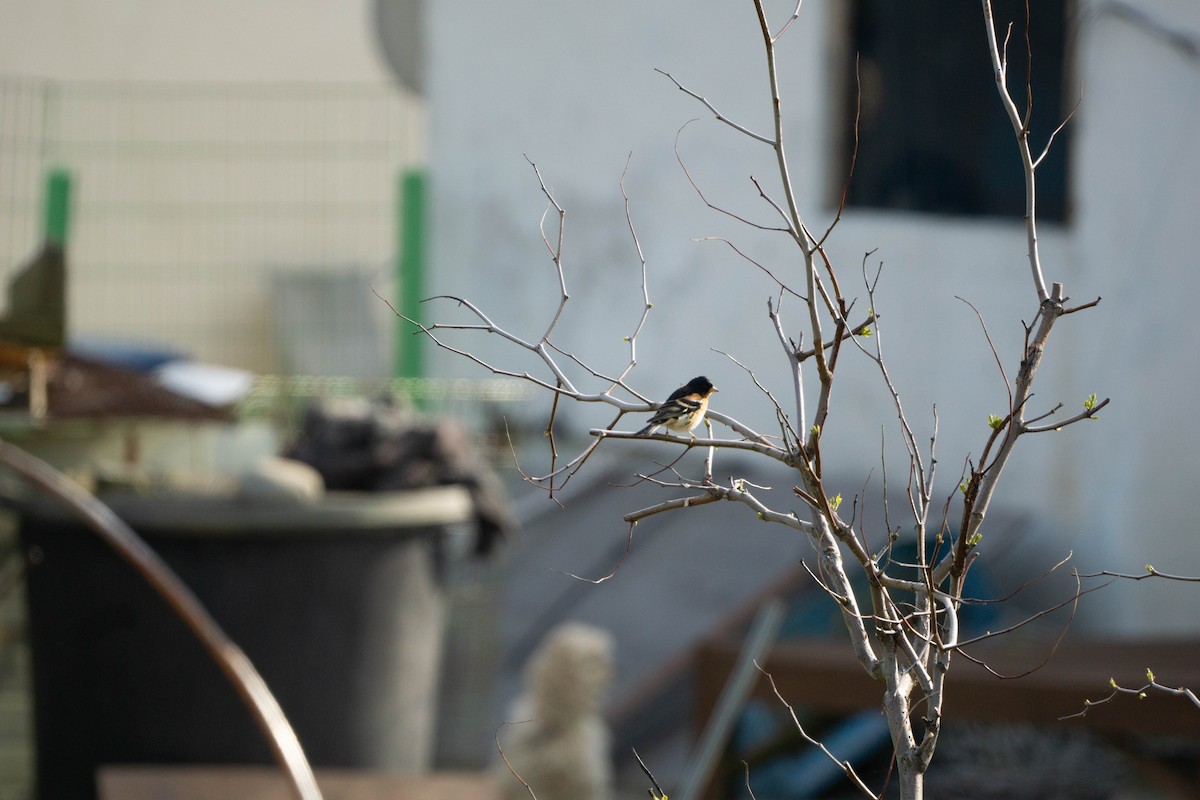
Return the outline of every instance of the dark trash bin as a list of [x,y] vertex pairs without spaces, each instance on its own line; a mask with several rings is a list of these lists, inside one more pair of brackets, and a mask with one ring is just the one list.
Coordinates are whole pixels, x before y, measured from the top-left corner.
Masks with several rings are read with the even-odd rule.
[[[436,568],[447,537],[461,531],[474,514],[467,492],[456,486],[404,492],[330,494],[308,505],[247,504],[233,499],[130,495],[102,497],[179,575],[255,665],[285,711],[314,766],[416,771],[429,766],[444,609]],[[13,501],[20,516],[21,541],[33,560],[26,579],[33,665],[38,796],[44,800],[95,797],[95,768],[108,763],[263,764],[273,761],[266,742],[229,682],[184,624],[136,571],[56,504]]]

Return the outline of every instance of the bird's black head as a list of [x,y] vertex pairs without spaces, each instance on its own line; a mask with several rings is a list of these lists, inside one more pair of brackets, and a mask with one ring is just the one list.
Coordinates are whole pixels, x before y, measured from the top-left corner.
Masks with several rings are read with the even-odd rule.
[[685,387],[689,393],[695,393],[703,396],[707,396],[711,393],[717,390],[706,376],[699,376],[688,382]]

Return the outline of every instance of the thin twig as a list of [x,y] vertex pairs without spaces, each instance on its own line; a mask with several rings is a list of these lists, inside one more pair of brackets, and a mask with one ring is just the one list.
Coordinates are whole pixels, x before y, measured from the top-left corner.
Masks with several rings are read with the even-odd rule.
[[1025,179],[1026,221],[1029,262],[1039,303],[1045,303],[1050,296],[1047,290],[1040,259],[1036,221],[1036,192],[1035,175],[1036,167],[1029,147],[1027,127],[1011,96],[1007,86],[1007,38],[1003,55],[998,47],[991,4],[990,0],[982,0],[987,42],[997,89],[1002,104],[1015,133]]
[[1037,433],[1061,430],[1066,427],[1084,420],[1096,418],[1097,413],[1110,403],[1110,398],[1107,398],[1094,404],[1091,408],[1087,408],[1082,412],[1057,423],[1041,426],[1036,426],[1024,425],[1022,428],[1022,433]]
[[1148,683],[1136,689],[1119,686],[1114,679],[1110,677],[1110,686],[1113,690],[1109,695],[1099,700],[1084,699],[1084,706],[1079,712],[1058,718],[1064,720],[1084,717],[1092,707],[1102,705],[1110,702],[1120,695],[1129,695],[1134,696],[1141,700],[1146,698],[1149,690],[1153,690],[1173,696],[1183,697],[1200,711],[1200,699],[1192,690],[1185,687],[1170,687],[1160,683],[1155,679],[1152,670],[1147,668]]
[[[1073,620],[1078,603],[1081,598],[1091,593],[1105,588],[1110,583],[1106,583],[1084,590],[1078,590],[1069,598],[1028,616],[1020,621],[1000,630],[985,633],[960,642],[953,648],[961,651],[964,646],[971,645],[1007,634],[1017,630],[1068,605],[1073,606],[1068,624]],[[1084,576],[1080,575],[1076,577],[1082,578]]]
[[704,104],[714,115],[717,120],[726,124],[751,138],[772,146],[773,141],[742,126],[726,117],[720,112],[704,97],[684,86],[669,73],[655,67],[655,71],[663,75],[673,82],[677,88]]
[[[805,532],[811,532],[813,528],[811,523],[800,519],[794,514],[777,511],[768,507],[752,493],[745,489],[746,482],[734,480],[731,486],[727,487],[716,484],[702,484],[680,483],[671,485],[698,491],[697,494],[669,500],[629,513],[624,516],[625,521],[635,524],[641,520],[660,513],[703,505],[723,500],[739,502],[751,508],[762,521],[780,524]],[[648,480],[652,480],[647,476],[638,476]]]
[[777,42],[798,18],[803,0],[797,0],[795,8],[791,16],[778,32],[771,37],[772,44],[773,43]]
[[856,166],[860,142],[861,98],[860,56],[856,52],[855,59],[855,111],[852,129],[853,141],[850,163],[840,196],[835,216],[823,235],[817,243],[821,248],[841,220]]
[[800,721],[793,706],[784,699],[777,686],[772,675],[755,661],[755,665],[768,680],[773,693],[789,714],[797,731],[806,743],[819,749],[832,763],[836,765],[851,782],[864,794],[874,800],[877,796],[858,775],[849,761],[839,759],[832,754],[824,744],[807,733]]
[[978,320],[985,338],[1006,388],[1008,399],[1009,416],[1013,414],[1013,389],[1003,365],[1002,360],[991,337],[981,312],[975,305],[961,296],[955,295],[955,298],[967,305],[975,314]]
[[1165,573],[1158,570],[1151,565],[1147,564],[1145,573],[1137,574],[1131,574],[1109,571],[1082,574],[1081,577],[1087,578],[1102,577],[1110,577],[1138,581],[1150,578],[1158,578],[1166,580],[1185,582],[1200,582],[1200,576],[1188,576]]
[[789,436],[794,440],[799,436],[788,420],[785,412],[769,388],[763,385],[752,369],[727,352],[712,347],[713,352],[723,355],[734,364],[746,372],[760,392],[766,396],[771,403],[777,414],[777,418],[781,420],[785,428],[781,431],[786,441]]
[[[807,424],[806,419],[805,396],[802,371],[802,359],[798,356],[800,345],[788,338],[783,328],[781,314],[782,294],[776,307],[769,297],[767,302],[768,316],[772,323],[779,341],[788,359],[791,370],[792,382],[792,388],[796,404],[796,420],[795,427],[803,431]],[[798,434],[795,443],[797,450],[802,447],[803,437]]]
[[702,201],[708,208],[753,228],[766,231],[779,231],[791,233],[790,227],[782,228],[777,228],[756,223],[710,201],[690,172],[682,157],[679,148],[679,140],[683,132],[695,119],[687,121],[677,130],[674,145],[674,150],[677,161],[686,178]]
[[718,236],[704,236],[695,241],[711,241],[724,243],[740,257],[757,268],[765,274],[783,291],[803,301],[806,299],[782,281],[767,267],[747,254],[731,241],[726,238]]
[[545,214],[543,216],[540,228],[544,243],[551,256],[555,267],[560,289],[560,300],[555,312],[540,340],[541,344],[547,342],[561,318],[570,297],[566,286],[565,273],[563,267],[563,247],[565,235],[565,221],[566,211],[557,201],[547,187],[538,167],[532,160],[524,156],[536,175],[541,190],[550,205],[556,211],[558,218],[558,227],[554,244],[550,242],[544,228]]
[[646,765],[635,748],[631,748],[639,766],[653,784],[650,793],[652,800],[666,800],[666,796],[655,777]]
[[641,246],[639,238],[634,225],[630,208],[630,200],[625,187],[625,179],[632,157],[632,152],[628,158],[619,183],[624,203],[626,223],[640,263],[641,289],[643,301],[643,310],[633,333],[626,339],[630,346],[629,361],[622,373],[618,377],[614,383],[624,387],[623,381],[637,364],[637,339],[646,323],[653,305],[649,296],[647,274],[647,262]]
[[507,756],[503,748],[500,743],[500,730],[508,725],[522,724],[530,722],[533,720],[524,720],[515,722],[503,722],[495,729],[494,738],[497,750],[509,772],[523,785],[533,800],[538,800],[537,796],[532,788],[529,784],[515,769],[509,761]]
[[614,577],[621,567],[630,553],[632,548],[633,536],[633,531],[636,521],[630,521],[629,528],[625,548],[618,560],[609,573],[597,579],[586,578],[573,573],[560,570],[555,570],[559,573],[580,581],[597,585],[604,583],[610,580]]

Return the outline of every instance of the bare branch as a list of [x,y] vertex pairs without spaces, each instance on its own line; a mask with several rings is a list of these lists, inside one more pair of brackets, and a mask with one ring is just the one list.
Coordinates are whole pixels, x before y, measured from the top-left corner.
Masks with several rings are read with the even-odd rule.
[[[780,343],[783,348],[788,359],[792,374],[792,387],[796,402],[796,426],[802,431],[807,424],[806,420],[805,397],[802,372],[802,359],[798,356],[800,344],[792,342],[786,335],[783,329],[781,317],[781,308],[774,307],[769,297],[767,303],[769,318],[772,322]],[[796,447],[800,447],[803,439],[797,435]],[[782,295],[778,304],[782,305]]]
[[[847,341],[856,336],[865,336],[870,335],[869,329],[871,325],[875,324],[878,318],[874,313],[871,313],[861,322],[854,326],[844,326],[846,329],[834,343]],[[795,356],[798,361],[804,361],[816,355],[814,349],[807,350],[797,350]]]
[[[685,128],[696,120],[692,119],[687,122],[677,130],[675,139],[674,148],[676,159],[688,181],[702,201],[708,208],[756,229],[767,231],[776,231],[792,233],[790,227],[779,228],[763,225],[750,220],[711,202],[691,174],[683,159],[679,149],[679,140]],[[769,203],[774,204],[762,191],[760,186],[759,192]],[[784,216],[785,224],[787,221],[786,216]]]
[[636,748],[631,748],[639,766],[652,783],[652,788],[649,793],[652,800],[666,800],[666,795],[652,773],[637,752]]
[[1149,578],[1158,578],[1166,580],[1185,582],[1200,582],[1200,576],[1187,576],[1164,573],[1158,570],[1151,565],[1147,564],[1145,573],[1137,574],[1130,574],[1108,571],[1084,574],[1080,576],[1085,578],[1104,577],[1110,577],[1135,581],[1139,581]]
[[990,0],[982,0],[988,47],[999,97],[1015,133],[1025,178],[1026,221],[1029,262],[1039,302],[1044,304],[1049,298],[1040,260],[1036,222],[1036,206],[1035,165],[1029,148],[1028,131],[1007,87],[1007,37],[1005,41],[1005,51],[1003,56],[998,47],[991,4]]
[[547,347],[569,359],[578,366],[589,374],[609,384],[608,392],[620,388],[643,403],[649,405],[653,402],[645,395],[628,384],[624,378],[636,363],[632,361],[625,367],[624,373],[615,377],[599,371],[572,353],[563,349],[551,342],[546,342]]
[[[780,524],[805,532],[810,532],[814,529],[811,523],[798,519],[795,514],[780,512],[769,508],[750,492],[745,489],[747,482],[734,479],[728,487],[712,483],[698,484],[683,483],[675,484],[683,488],[698,490],[698,494],[666,501],[625,515],[624,520],[634,525],[641,520],[659,513],[703,505],[721,500],[740,502],[751,508],[762,521]],[[649,481],[648,476],[638,476]]]
[[[564,467],[557,470],[552,470],[549,476],[541,479],[535,478],[527,473],[521,466],[517,451],[506,421],[505,424],[505,431],[514,465],[524,482],[531,484],[540,489],[545,488],[540,484],[544,481],[552,481],[559,473],[568,471],[570,466]],[[551,499],[561,508],[563,504],[553,494],[551,490],[550,495]]]
[[1110,403],[1110,398],[1106,398],[1090,408],[1086,408],[1084,411],[1069,418],[1054,424],[1039,426],[1024,425],[1021,430],[1022,433],[1038,433],[1052,431],[1058,431],[1068,426],[1087,419],[1094,419],[1097,413]]
[[[1106,587],[1110,583],[1106,583],[1087,589],[1079,589],[1069,598],[1028,616],[1022,620],[1003,629],[982,634],[960,642],[953,648],[961,651],[963,647],[1013,632],[1068,605],[1072,607],[1071,613],[1066,625],[1055,643],[1055,647],[1065,634],[1066,630],[1073,620],[1079,601],[1082,597]],[[1084,576],[1076,574],[1077,579]]]
[[[552,457],[551,472],[538,476],[527,474],[520,466],[514,448],[513,455],[515,464],[524,481],[539,488],[545,489],[549,488],[551,499],[555,499],[553,482],[558,477],[565,476],[557,488],[559,492],[568,484],[572,477],[580,471],[586,462],[601,444],[602,439],[596,439],[571,460],[560,467],[556,468]],[[618,412],[618,416],[609,425],[608,430],[622,418],[624,412]]]
[[955,295],[955,298],[967,305],[976,315],[987,343],[1003,380],[1007,391],[1009,416],[1013,414],[1013,390],[1007,374],[981,313],[975,305],[961,296]]
[[[936,453],[936,446],[939,428],[939,420],[937,406],[935,403],[931,408],[932,426],[929,444],[929,465],[925,488],[925,496],[932,497],[936,473],[937,460]],[[923,567],[928,568],[928,562],[923,560]],[[945,513],[943,516],[943,524],[945,524]]]
[[824,422],[832,385],[832,375],[824,354],[824,337],[817,303],[818,283],[817,269],[814,260],[815,244],[801,217],[792,181],[784,143],[782,103],[778,80],[774,44],[762,0],[755,0],[755,7],[764,41],[767,64],[767,74],[771,95],[774,123],[774,137],[770,142],[775,152],[780,181],[784,193],[791,229],[796,232],[797,243],[801,246],[804,261],[805,291],[809,313],[810,331],[822,390],[818,398],[817,411],[814,422],[819,426]]
[[1014,384],[1013,413],[1001,426],[991,430],[987,450],[994,441],[999,441],[998,451],[990,464],[981,459],[985,469],[973,472],[968,482],[956,546],[935,569],[933,578],[936,583],[952,572],[960,585],[965,575],[968,555],[979,540],[980,530],[1001,475],[1026,424],[1024,420],[1025,407],[1032,394],[1032,386],[1043,357],[1052,328],[1063,310],[1064,294],[1062,284],[1054,283],[1048,300],[1041,303],[1034,321],[1028,326],[1023,356]]
[[787,419],[785,412],[769,388],[763,385],[756,375],[754,371],[727,352],[712,347],[713,351],[723,355],[733,363],[747,373],[761,393],[765,395],[772,404],[783,429],[781,433],[786,441],[789,435],[793,441],[798,439],[798,434]]
[[706,236],[698,239],[695,241],[711,241],[724,243],[739,256],[760,270],[770,278],[783,291],[803,301],[806,299],[776,277],[772,271],[768,268],[748,255],[726,238],[715,236]]
[[[704,482],[710,485],[713,481],[714,469],[713,467],[716,451],[715,447],[710,446],[705,450],[704,469]],[[704,424],[711,439],[712,429],[711,421],[705,419]]]
[[677,88],[704,104],[714,115],[717,120],[726,124],[753,139],[769,145],[775,144],[772,140],[754,132],[732,121],[719,112],[707,99],[684,86],[669,73],[655,67],[655,71],[663,75],[673,82]]
[[558,457],[558,452],[555,440],[554,427],[561,395],[560,393],[555,393],[552,399],[551,410],[545,431],[549,444],[551,455],[549,486],[549,496],[554,499],[554,484],[555,468]]
[[[482,321],[483,325],[474,325],[447,323],[435,323],[428,326],[430,330],[480,330],[498,335],[525,349],[534,350],[537,345],[499,327],[474,303],[464,298],[452,295],[436,295],[431,297],[422,299],[422,303],[443,299],[452,301],[461,307],[465,308]],[[404,317],[397,311],[398,316]]]
[[767,677],[773,693],[779,701],[787,710],[793,721],[794,727],[808,745],[816,747],[833,763],[838,766],[848,779],[865,795],[875,800],[877,797],[857,774],[849,761],[837,759],[822,742],[809,735],[804,729],[792,705],[783,698],[771,674],[765,670],[756,662],[756,666],[763,675]]
[[1097,297],[1096,299],[1077,306],[1064,308],[1060,316],[1065,316],[1071,314],[1097,306],[1101,301],[1102,297]]
[[538,799],[532,788],[517,772],[509,761],[500,743],[500,730],[507,725],[530,723],[533,720],[523,720],[516,722],[505,722],[498,726],[494,734],[494,738],[497,750],[509,772],[524,786],[533,800],[538,800]]
[[559,570],[555,570],[559,573],[580,581],[597,585],[607,582],[615,576],[631,552],[633,537],[633,531],[636,521],[630,521],[628,533],[625,548],[618,560],[610,572],[598,579],[592,579],[583,577],[570,572]]
[[1092,707],[1102,705],[1110,702],[1120,695],[1127,695],[1136,696],[1139,700],[1145,699],[1149,690],[1153,690],[1173,696],[1183,697],[1200,710],[1200,698],[1191,690],[1185,687],[1169,687],[1158,682],[1154,677],[1152,670],[1147,667],[1148,682],[1135,690],[1118,685],[1114,679],[1110,677],[1110,686],[1113,690],[1109,695],[1099,700],[1084,699],[1084,708],[1078,712],[1058,718],[1064,720],[1084,717]]
[[796,241],[800,242],[799,234],[791,227],[791,221],[782,206],[767,193],[758,180],[752,174],[749,178],[759,193],[760,197],[774,209],[784,222],[786,227],[779,230],[789,233]]
[[1071,120],[1082,104],[1082,83],[1080,89],[1080,94],[1071,110],[1050,135],[1041,153],[1033,163],[1035,170],[1048,155],[1055,139]]
[[[1067,555],[1061,559],[1041,574],[1024,582],[1007,594],[996,598],[981,598],[961,596],[957,598],[961,603],[975,605],[990,605],[1006,603],[1028,588],[1040,582],[1056,572],[1060,568],[1068,563],[1073,557],[1073,552],[1068,551]],[[1080,578],[1094,577],[1087,575],[1079,575]]]
[[853,137],[853,142],[850,163],[840,196],[836,215],[817,244],[821,248],[841,220],[856,165],[860,142],[859,133],[861,118],[861,98],[860,59],[859,54],[855,55],[855,111],[852,129]]
[[[721,499],[718,495],[705,491],[704,493],[668,500],[624,515],[623,519],[627,522],[635,524],[640,521],[654,515],[673,510],[690,508],[715,502]],[[644,479],[647,476],[638,476]]]
[[928,513],[931,487],[916,436],[909,423],[899,393],[893,382],[882,352],[882,331],[875,313],[875,290],[878,283],[878,272],[875,281],[868,280],[866,269],[866,262],[871,253],[866,252],[862,261],[862,277],[871,308],[871,320],[875,322],[874,353],[851,336],[852,340],[858,349],[875,363],[891,399],[893,407],[896,413],[904,444],[909,456],[910,466],[909,490],[915,482],[919,488],[919,503],[913,498],[913,513],[918,523],[923,523]]
[[[758,800],[750,784],[750,774],[749,763],[744,760],[742,761],[744,776],[744,785],[751,800]],[[654,800],[662,800],[661,798],[657,798]]]
[[909,669],[917,674],[918,682],[924,692],[931,703],[936,703],[937,694],[930,674],[926,668],[922,656],[918,655],[909,637],[901,631],[896,631],[895,638],[900,644],[902,649],[909,658]]
[[[434,299],[450,299],[471,310],[485,321],[485,325],[459,325],[439,323],[426,325],[408,317],[397,310],[391,302],[384,298],[372,286],[372,291],[383,300],[396,315],[415,326],[439,347],[463,357],[489,370],[494,374],[526,380],[552,392],[560,392],[575,395],[575,389],[549,354],[544,344],[532,344],[495,325],[473,304],[464,299],[448,295],[428,298],[422,302]],[[559,385],[549,383],[526,372],[517,372],[494,366],[468,351],[449,345],[434,334],[438,330],[473,330],[494,334],[535,353],[549,366]],[[646,409],[631,406],[625,410],[638,411]]]
[[565,233],[565,211],[559,204],[546,186],[539,169],[534,162],[525,156],[527,161],[533,169],[538,181],[540,189],[556,212],[558,217],[558,227],[555,243],[551,244],[544,227],[546,214],[544,214],[540,226],[543,240],[551,256],[556,270],[561,294],[558,306],[547,328],[540,339],[541,344],[547,342],[554,329],[561,318],[566,305],[570,298],[566,285],[562,261],[563,244]]
[[633,221],[630,209],[630,200],[625,187],[625,179],[632,156],[632,152],[628,158],[619,183],[624,203],[626,223],[632,239],[641,267],[641,287],[643,299],[643,311],[633,333],[626,338],[630,346],[629,362],[614,383],[626,388],[623,381],[637,364],[637,340],[648,318],[652,305],[648,292],[647,269],[647,262],[640,243]]
[[[826,582],[815,573],[813,571],[804,560],[801,560],[801,565],[805,571],[820,588],[836,603],[844,609],[847,604],[847,597],[831,589]],[[878,618],[874,615],[869,615],[857,614],[856,617],[859,621],[877,621]]]
[[772,43],[777,42],[798,18],[803,0],[797,0],[795,8],[791,16],[778,32],[771,38]]
[[778,453],[782,453],[785,457],[789,454],[782,452],[778,447],[769,445],[767,437],[739,421],[715,410],[710,407],[705,418],[724,425],[744,437],[751,442],[755,442],[772,447]]

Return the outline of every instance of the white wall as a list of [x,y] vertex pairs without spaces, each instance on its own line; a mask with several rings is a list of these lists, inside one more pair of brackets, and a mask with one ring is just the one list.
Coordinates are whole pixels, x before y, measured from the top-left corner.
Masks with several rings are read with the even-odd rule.
[[[763,380],[780,388],[788,372],[764,313],[772,283],[720,243],[691,241],[695,236],[728,235],[787,280],[799,282],[794,255],[778,235],[755,234],[706,209],[686,181],[671,151],[677,128],[697,117],[680,138],[681,153],[711,199],[766,223],[773,217],[747,179],[754,174],[778,195],[767,149],[730,131],[653,69],[665,69],[751,129],[768,130],[769,110],[757,24],[749,3],[615,0],[602,4],[513,2],[482,4],[458,1],[428,4],[435,290],[476,298],[498,322],[531,337],[545,328],[557,293],[552,268],[537,232],[545,203],[523,153],[533,159],[568,214],[565,259],[571,301],[555,341],[606,370],[617,370],[627,360],[626,336],[640,315],[638,263],[626,232],[618,181],[628,153],[633,157],[626,185],[649,268],[653,313],[641,337],[635,385],[660,396],[695,374],[706,373],[720,387],[719,408],[763,429],[772,428],[773,413],[742,372],[709,348],[720,347],[756,369]],[[1079,13],[1079,72],[1086,96],[1076,124],[1072,193],[1077,211],[1069,228],[1042,227],[1042,254],[1049,281],[1062,281],[1074,301],[1105,297],[1099,310],[1062,319],[1041,374],[1033,411],[1061,402],[1076,409],[1091,391],[1114,398],[1101,421],[1023,441],[996,507],[1034,510],[1051,543],[1029,567],[1041,568],[1072,548],[1087,566],[1139,571],[1144,563],[1200,575],[1200,540],[1188,501],[1200,483],[1200,434],[1188,414],[1198,383],[1191,306],[1200,282],[1192,265],[1200,180],[1198,68],[1145,32],[1084,6]],[[851,211],[831,241],[830,250],[853,285],[864,251],[887,263],[877,303],[893,373],[919,437],[927,439],[931,404],[939,405],[941,492],[953,490],[964,458],[984,445],[987,414],[1003,411],[1005,391],[973,313],[955,294],[978,305],[1011,375],[1019,358],[1021,327],[1036,311],[1021,220],[978,221]],[[780,61],[793,172],[803,209],[815,228],[826,224],[831,102],[827,43],[837,41],[826,3],[809,2],[781,48]],[[864,358],[846,358],[825,444],[852,497],[878,460],[880,426],[893,446],[900,441],[876,374]],[[1123,630],[1179,631],[1200,629],[1194,587],[1140,582],[1087,601],[1093,619]],[[1165,2],[1138,4],[1167,24],[1197,35],[1200,6]],[[496,339],[471,344],[490,359],[533,368]],[[482,374],[467,362],[437,357],[434,368],[453,374]],[[575,411],[578,424],[607,423],[607,415]],[[794,5],[771,3],[780,24]],[[990,75],[981,74],[980,91],[992,91]],[[1007,543],[985,538],[984,551]],[[784,308],[798,325],[796,304]]]
[[[1094,316],[1070,327],[1074,373],[1114,397],[1114,408],[1099,425],[1088,426],[1071,463],[1080,475],[1063,519],[1076,520],[1083,537],[1080,550],[1096,537],[1107,541],[1112,565],[1138,573],[1147,562],[1164,571],[1200,575],[1200,528],[1192,504],[1200,486],[1200,429],[1192,421],[1191,406],[1200,382],[1200,335],[1190,321],[1200,282],[1194,256],[1200,207],[1200,62],[1164,45],[1164,39],[1110,14],[1091,19],[1082,55],[1085,97],[1077,142],[1078,168],[1073,193],[1081,214],[1072,235],[1069,269],[1072,283],[1105,300]],[[1126,630],[1145,625],[1156,630],[1200,629],[1195,585],[1146,585],[1122,588],[1112,608],[1115,623]],[[1144,2],[1135,4],[1158,21],[1196,41],[1200,33],[1200,5],[1184,2]]]
[[262,81],[383,81],[388,75],[374,45],[370,0],[254,0],[206,0],[200,3],[157,0],[114,0],[108,3],[85,0],[0,0],[0,73],[59,80]]

